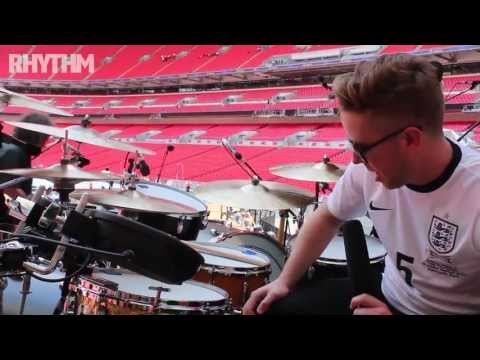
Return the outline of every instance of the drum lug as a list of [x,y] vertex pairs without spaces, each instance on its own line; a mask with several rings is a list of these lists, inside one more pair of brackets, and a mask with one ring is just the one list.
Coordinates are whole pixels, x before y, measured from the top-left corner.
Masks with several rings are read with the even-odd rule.
[[247,300],[248,285],[247,278],[245,278],[243,285],[242,303],[242,304],[246,304],[245,303]]
[[104,290],[101,290],[101,291],[98,296],[99,296],[99,303],[96,315],[108,315],[107,300],[106,294]]
[[161,295],[162,291],[166,292],[170,292],[170,288],[163,287],[159,286],[149,286],[148,289],[156,291],[156,294],[153,305],[153,311],[151,312],[158,312],[158,308],[160,303]]
[[185,216],[180,216],[178,219],[177,229],[176,230],[178,235],[182,233],[184,229],[184,226],[186,218]]
[[69,290],[69,291],[65,300],[64,306],[64,310],[63,314],[66,315],[73,315],[77,314],[77,292],[75,291]]

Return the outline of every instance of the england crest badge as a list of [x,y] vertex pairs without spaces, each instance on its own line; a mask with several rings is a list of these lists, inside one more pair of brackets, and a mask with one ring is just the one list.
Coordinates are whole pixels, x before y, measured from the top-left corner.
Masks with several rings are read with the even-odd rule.
[[430,226],[429,237],[429,242],[432,247],[437,253],[441,254],[445,254],[450,252],[454,248],[458,230],[458,226],[450,222],[436,216],[432,216],[432,221]]

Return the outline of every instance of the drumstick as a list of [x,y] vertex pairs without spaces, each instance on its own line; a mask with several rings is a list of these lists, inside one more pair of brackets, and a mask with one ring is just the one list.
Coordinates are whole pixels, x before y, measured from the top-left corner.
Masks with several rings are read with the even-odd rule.
[[182,243],[183,243],[200,252],[211,255],[216,255],[222,257],[231,259],[247,263],[258,266],[264,266],[268,264],[268,262],[257,260],[243,255],[235,254],[230,253],[222,250],[217,246],[214,245],[200,244],[198,242],[190,241],[183,241],[182,239]]

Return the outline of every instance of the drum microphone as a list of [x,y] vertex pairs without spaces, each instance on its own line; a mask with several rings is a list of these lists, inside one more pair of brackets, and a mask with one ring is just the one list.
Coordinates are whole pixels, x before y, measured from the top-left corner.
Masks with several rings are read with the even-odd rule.
[[242,160],[242,156],[230,143],[226,138],[222,138],[221,141],[222,143],[237,160]]
[[144,159],[141,159],[138,164],[137,167],[142,175],[143,176],[148,176],[150,173],[150,169],[148,165]]
[[108,252],[123,253],[130,252],[132,256],[120,258],[106,255],[101,257],[107,260],[112,261],[125,268],[151,278],[167,283],[180,284],[184,281],[190,279],[195,275],[203,261],[203,257],[196,251],[181,242],[175,237],[167,233],[133,220],[110,212],[87,209],[83,214],[74,211],[70,213],[61,232],[95,249]]
[[174,145],[170,144],[168,144],[162,160],[162,164],[161,165],[158,173],[157,176],[156,182],[158,183],[160,179],[160,177],[164,167],[166,158],[169,152],[173,151],[174,149]]
[[249,165],[247,161],[243,160],[243,156],[232,146],[228,139],[222,137],[221,141],[223,146],[231,153],[238,164],[242,169],[242,170],[246,172],[248,176],[250,176],[255,185],[258,185],[258,180],[262,180],[262,177]]
[[376,294],[376,288],[372,271],[369,258],[366,241],[361,222],[357,220],[352,220],[344,223],[343,230],[344,242],[349,275],[352,281],[354,296],[365,293],[375,296]]

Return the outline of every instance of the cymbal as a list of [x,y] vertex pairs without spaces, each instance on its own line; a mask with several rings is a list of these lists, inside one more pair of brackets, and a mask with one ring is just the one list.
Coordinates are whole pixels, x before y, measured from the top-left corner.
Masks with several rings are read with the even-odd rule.
[[67,112],[45,103],[39,100],[20,94],[11,91],[0,87],[0,103],[7,105],[13,106],[24,107],[31,109],[53,114],[65,116],[73,116],[73,114]]
[[194,192],[196,196],[208,203],[215,203],[239,208],[254,209],[280,209],[303,208],[315,199],[314,194],[306,190],[289,185],[281,183],[269,181],[259,181],[257,185],[248,180],[225,180],[221,181],[216,181],[200,185]]
[[84,193],[88,193],[88,202],[94,204],[124,209],[141,212],[153,212],[175,214],[193,214],[197,212],[197,210],[184,204],[170,200],[149,196],[132,189],[128,189],[126,190],[87,190],[89,191],[76,190],[70,194],[70,198],[77,200],[79,200]]
[[53,182],[57,186],[61,184],[64,186],[84,181],[102,180],[109,181],[120,181],[121,177],[117,175],[109,173],[89,172],[82,169],[71,164],[56,164],[46,168],[22,168],[16,169],[0,170],[0,173],[19,176],[44,179]]
[[148,155],[155,155],[156,153],[152,150],[140,147],[127,143],[111,139],[92,129],[82,127],[77,125],[64,128],[60,128],[52,126],[21,122],[9,121],[4,121],[4,122],[13,126],[50,135],[57,138],[65,138],[65,130],[68,130],[68,139],[74,141],[119,150],[130,152],[137,152]]
[[345,166],[337,165],[329,162],[328,159],[318,163],[299,163],[282,165],[270,168],[270,172],[276,175],[290,179],[310,181],[321,182],[334,182],[338,181],[345,171]]

